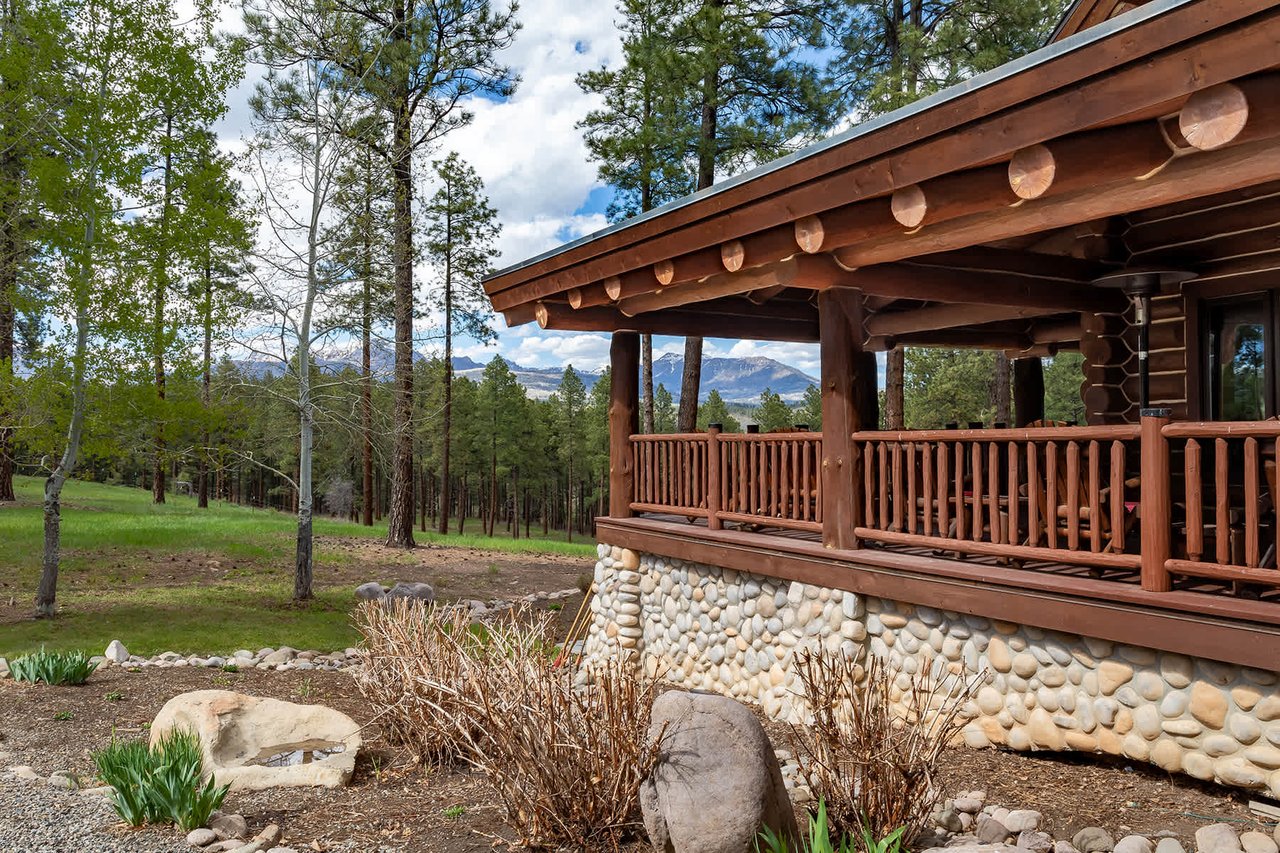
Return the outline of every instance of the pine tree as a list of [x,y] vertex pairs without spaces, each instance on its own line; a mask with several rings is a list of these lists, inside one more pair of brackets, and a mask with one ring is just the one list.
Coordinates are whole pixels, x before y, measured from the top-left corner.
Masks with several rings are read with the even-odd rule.
[[770,388],[765,388],[761,395],[761,402],[755,413],[755,418],[762,432],[771,432],[789,430],[793,427],[793,412],[777,393],[773,392]]
[[[674,38],[683,61],[685,90],[694,96],[699,131],[692,154],[697,164],[697,189],[711,187],[719,174],[729,173],[776,158],[816,139],[836,122],[837,96],[824,83],[822,72],[805,53],[823,47],[831,6],[822,0],[686,0],[687,13],[674,29]],[[689,337],[685,345],[678,428],[690,432],[696,425],[702,362],[702,337]]]
[[797,425],[806,425],[810,430],[820,432],[822,428],[822,416],[821,393],[817,385],[809,385],[805,390],[800,404],[796,407],[795,416]]
[[655,392],[655,413],[654,432],[661,434],[675,433],[677,425],[677,413],[671,393],[660,382]]
[[[599,162],[599,177],[616,191],[607,212],[611,221],[623,220],[690,193],[695,185],[685,157],[697,132],[687,104],[688,93],[676,78],[678,67],[669,47],[681,0],[622,0],[619,7],[624,63],[616,69],[603,68],[582,74],[576,80],[584,92],[604,96],[604,106],[589,113],[581,123],[590,156]],[[654,432],[653,359],[652,334],[642,334],[642,430],[648,434]]]
[[730,413],[727,405],[716,389],[711,389],[705,402],[699,408],[697,429],[706,430],[711,423],[719,423],[725,432],[741,432],[741,423]]
[[[453,432],[452,349],[455,334],[464,334],[480,341],[492,340],[491,315],[481,281],[493,269],[492,262],[497,253],[495,245],[500,229],[496,212],[489,204],[481,181],[473,168],[453,153],[432,165],[440,186],[424,210],[427,221],[427,256],[432,262],[439,281],[436,306],[442,313],[444,325],[443,392],[440,460],[442,465],[440,533],[448,530],[450,487],[450,446]],[[393,529],[389,533],[389,543],[399,538],[399,532]]]
[[556,430],[559,443],[559,457],[565,472],[566,527],[568,540],[572,541],[576,517],[574,513],[575,473],[581,473],[574,463],[580,459],[585,445],[586,435],[582,416],[586,403],[586,388],[572,365],[567,365],[563,373],[560,385],[552,397],[556,415]]
[[382,126],[378,150],[388,167],[393,191],[393,235],[395,364],[394,443],[387,545],[412,548],[414,515],[413,324],[415,319],[413,270],[415,262],[413,210],[414,194],[413,163],[415,154],[439,142],[447,133],[470,122],[471,113],[462,106],[472,96],[510,97],[518,80],[497,58],[512,42],[518,27],[514,5],[504,8],[482,0],[354,0],[343,7],[361,24],[349,40],[335,44],[330,59],[364,91],[371,113]]

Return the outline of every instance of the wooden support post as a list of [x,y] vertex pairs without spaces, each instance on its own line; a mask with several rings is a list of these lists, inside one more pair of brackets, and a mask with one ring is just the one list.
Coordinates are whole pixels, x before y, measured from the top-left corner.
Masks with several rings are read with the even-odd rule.
[[631,506],[634,474],[631,441],[631,436],[639,431],[638,400],[640,336],[633,332],[616,332],[612,335],[610,351],[611,375],[609,417],[610,445],[610,484],[609,515],[614,518],[626,518],[632,515]]
[[834,289],[818,293],[821,375],[821,401],[823,421],[822,482],[823,543],[826,548],[845,549],[859,547],[853,531],[860,513],[860,488],[855,444],[851,434],[859,428],[859,378],[856,374],[862,366],[863,321],[860,291],[845,289]]
[[715,423],[707,425],[707,483],[706,506],[708,514],[708,528],[712,530],[718,530],[722,528],[722,522],[719,516],[721,509],[721,499],[722,481],[719,436],[722,430],[721,424]]
[[1141,477],[1140,500],[1141,542],[1141,586],[1146,592],[1169,592],[1172,588],[1171,577],[1165,566],[1172,553],[1172,529],[1170,456],[1168,442],[1162,430],[1170,421],[1170,409],[1149,409],[1141,410]]
[[1018,358],[1013,361],[1013,388],[1015,425],[1021,429],[1033,422],[1043,420],[1045,397],[1043,365],[1039,357],[1032,358]]

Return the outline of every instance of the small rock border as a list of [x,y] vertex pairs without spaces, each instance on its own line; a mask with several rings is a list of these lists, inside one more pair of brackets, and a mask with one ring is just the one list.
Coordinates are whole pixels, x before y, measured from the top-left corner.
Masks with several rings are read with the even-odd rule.
[[[1069,839],[1057,839],[1041,829],[1043,818],[1040,812],[1028,809],[1013,809],[987,804],[984,790],[961,791],[941,804],[931,816],[932,837],[922,838],[915,846],[926,853],[1100,853],[1188,853],[1173,831],[1163,830],[1149,835],[1127,834],[1117,840],[1105,827],[1089,826],[1081,829]],[[1195,832],[1193,853],[1280,853],[1280,826],[1276,826],[1272,835],[1253,829],[1240,833],[1232,824],[1218,823],[1202,827]]]
[[[287,646],[276,648],[265,647],[255,651],[240,649],[229,656],[211,655],[182,655],[168,650],[150,658],[131,654],[119,639],[112,640],[102,655],[93,656],[90,660],[98,669],[116,667],[131,671],[152,668],[159,669],[193,667],[219,669],[234,667],[236,671],[252,669],[263,671],[349,671],[359,667],[359,650],[352,647],[327,653],[317,650],[300,650]],[[549,592],[536,592],[512,600],[496,599],[485,601],[470,599],[439,606],[442,611],[458,610],[470,613],[473,618],[480,619],[494,617],[512,609],[542,602],[555,602],[580,594],[580,590],[575,588]],[[0,656],[0,679],[10,678],[10,668],[7,660]]]

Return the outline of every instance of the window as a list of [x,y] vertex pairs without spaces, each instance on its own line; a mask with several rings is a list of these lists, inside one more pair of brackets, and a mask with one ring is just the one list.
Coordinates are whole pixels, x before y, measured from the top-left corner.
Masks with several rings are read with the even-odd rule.
[[1265,419],[1275,412],[1275,380],[1273,330],[1274,317],[1273,294],[1267,293],[1206,303],[1207,335],[1205,351],[1208,361],[1206,373],[1210,417],[1215,420],[1248,421]]

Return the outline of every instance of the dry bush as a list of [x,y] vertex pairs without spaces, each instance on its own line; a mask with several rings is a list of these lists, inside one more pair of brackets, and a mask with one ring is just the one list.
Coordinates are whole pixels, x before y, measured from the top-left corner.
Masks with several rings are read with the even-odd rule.
[[[478,670],[477,689],[469,694],[469,715],[480,723],[481,736],[476,739],[468,760],[483,774],[504,806],[506,821],[526,846],[574,846],[587,851],[612,850],[639,830],[639,786],[657,761],[659,743],[649,741],[648,730],[655,687],[625,662],[613,662],[592,669],[589,684],[575,687],[574,669],[556,666],[550,656],[534,654],[490,655]],[[530,635],[550,639],[549,620],[533,625],[512,620],[493,627],[494,641],[509,649],[534,649],[551,645]]]
[[958,736],[965,722],[960,712],[978,685],[922,659],[915,675],[900,672],[872,654],[861,660],[838,655],[804,653],[797,658],[798,673],[813,720],[809,726],[792,726],[801,772],[814,797],[825,801],[833,836],[863,837],[863,831],[880,840],[902,826],[908,843],[922,831],[942,791],[935,781],[941,752]]
[[394,599],[383,602],[364,602],[357,608],[354,621],[363,638],[361,653],[364,670],[357,682],[389,741],[409,749],[417,760],[438,766],[460,759],[468,744],[474,723],[467,715],[470,704],[463,698],[472,682],[469,675],[484,643],[470,630],[470,615],[464,611],[440,608],[412,599]]

